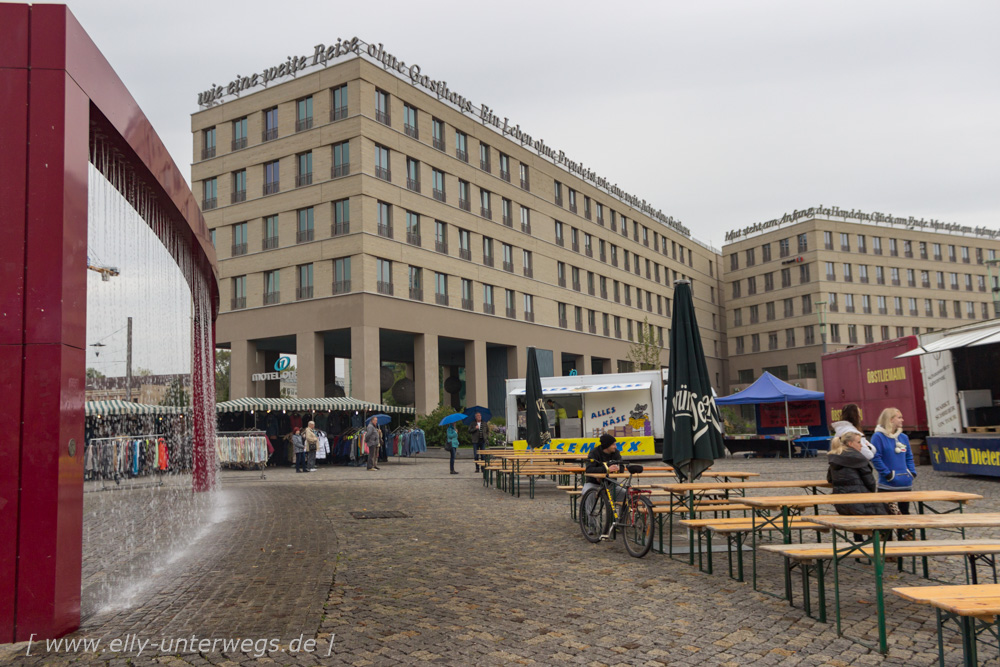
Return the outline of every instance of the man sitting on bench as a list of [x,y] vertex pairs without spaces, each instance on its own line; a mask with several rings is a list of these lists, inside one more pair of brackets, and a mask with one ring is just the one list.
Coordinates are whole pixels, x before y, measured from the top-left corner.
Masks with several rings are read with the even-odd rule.
[[[606,433],[600,436],[599,446],[592,449],[587,460],[586,473],[613,473],[618,472],[621,466],[616,463],[621,461],[621,455],[617,448],[615,437],[610,434]],[[586,482],[581,491],[581,496],[585,495],[590,488],[599,488],[602,479],[587,476]]]

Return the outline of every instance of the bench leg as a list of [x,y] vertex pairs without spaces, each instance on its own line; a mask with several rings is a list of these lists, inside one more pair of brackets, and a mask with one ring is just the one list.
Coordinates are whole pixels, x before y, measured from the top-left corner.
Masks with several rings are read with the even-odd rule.
[[824,564],[822,560],[816,560],[818,592],[819,618],[820,622],[827,623],[825,593],[824,570]]
[[975,627],[976,618],[969,616],[962,616],[960,620],[963,648],[964,660],[964,664],[968,666],[978,666],[977,647],[977,641]]

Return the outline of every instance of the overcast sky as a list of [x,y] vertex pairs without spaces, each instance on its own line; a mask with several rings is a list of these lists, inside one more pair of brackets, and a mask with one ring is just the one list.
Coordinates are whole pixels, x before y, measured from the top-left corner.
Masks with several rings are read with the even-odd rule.
[[711,1],[610,3],[605,1],[476,3],[470,2],[268,2],[69,0],[68,4],[136,98],[187,178],[193,149],[189,115],[197,110],[197,92],[282,62],[288,55],[311,55],[314,45],[354,36],[384,48],[479,105],[484,104],[549,145],[683,222],[697,238],[721,248],[726,231],[812,205],[837,206],[1000,228],[1000,38],[1000,2],[909,0],[894,2]]

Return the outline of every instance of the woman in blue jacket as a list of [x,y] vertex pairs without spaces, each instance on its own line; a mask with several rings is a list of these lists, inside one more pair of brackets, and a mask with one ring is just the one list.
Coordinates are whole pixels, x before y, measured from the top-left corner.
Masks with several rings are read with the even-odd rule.
[[457,432],[453,424],[448,424],[446,432],[446,446],[450,453],[450,474],[458,474],[455,468],[455,461],[456,453],[459,443]]
[[[883,491],[912,491],[913,483],[917,475],[908,437],[902,433],[903,417],[901,411],[895,408],[886,408],[880,415],[871,443],[876,450],[871,462],[878,473],[878,490]],[[909,502],[899,502],[898,506],[902,514],[909,514]]]

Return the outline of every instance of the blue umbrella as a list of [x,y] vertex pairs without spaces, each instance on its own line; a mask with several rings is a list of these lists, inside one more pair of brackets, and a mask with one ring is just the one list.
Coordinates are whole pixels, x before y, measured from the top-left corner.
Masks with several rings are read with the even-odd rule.
[[454,413],[443,418],[439,423],[439,425],[444,426],[455,423],[460,422],[466,419],[466,415],[462,413]]
[[492,417],[491,411],[487,408],[478,405],[467,408],[464,412],[466,416],[465,422],[471,425],[475,420],[475,415],[477,412],[481,413],[483,422],[488,422]]
[[384,414],[375,414],[377,415],[372,415],[368,417],[367,421],[370,422],[371,418],[375,417],[379,426],[387,424],[391,421],[391,416]]

